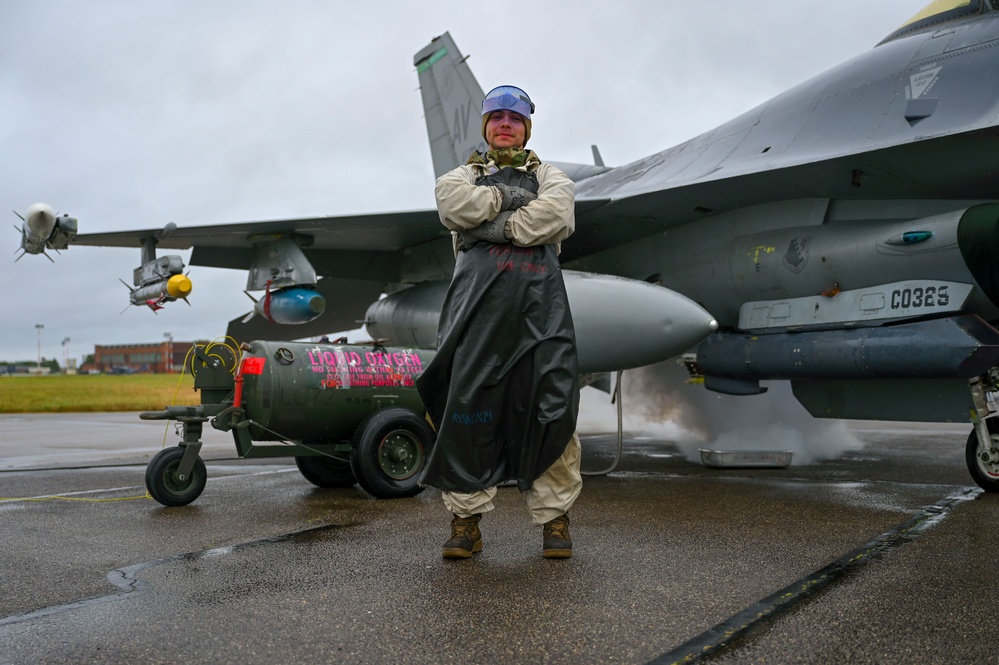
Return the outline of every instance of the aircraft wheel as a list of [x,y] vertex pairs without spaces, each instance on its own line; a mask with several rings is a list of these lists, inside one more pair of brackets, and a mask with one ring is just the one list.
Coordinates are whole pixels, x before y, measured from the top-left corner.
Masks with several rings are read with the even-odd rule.
[[342,459],[326,456],[301,456],[294,458],[299,470],[305,479],[317,486],[323,488],[337,488],[350,487],[357,483],[349,459]]
[[436,438],[435,433],[424,418],[409,410],[400,408],[388,408],[374,413],[361,423],[354,436],[352,443],[351,466],[360,486],[376,498],[399,498],[415,496],[424,489],[418,484],[419,476],[425,466]]
[[184,447],[176,446],[161,451],[151,459],[146,470],[145,481],[148,492],[155,500],[165,506],[171,507],[188,505],[200,496],[207,482],[207,473],[204,461],[198,456],[188,478],[180,480],[175,477],[184,453]]
[[[999,463],[990,461],[982,458],[982,453],[974,427],[968,438],[966,448],[966,462],[972,477],[979,486],[987,492],[999,492]],[[991,438],[994,443],[999,432],[999,420],[993,418],[986,421]]]

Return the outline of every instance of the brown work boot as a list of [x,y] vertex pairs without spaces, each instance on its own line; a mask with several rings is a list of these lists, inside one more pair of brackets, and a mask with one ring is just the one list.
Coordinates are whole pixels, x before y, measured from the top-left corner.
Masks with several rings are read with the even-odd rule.
[[481,517],[481,513],[462,518],[454,514],[451,524],[451,537],[443,546],[443,558],[450,559],[465,559],[482,550],[483,544],[480,530],[478,524]]
[[568,513],[543,524],[543,558],[570,558],[572,554],[572,543],[568,528],[569,524]]

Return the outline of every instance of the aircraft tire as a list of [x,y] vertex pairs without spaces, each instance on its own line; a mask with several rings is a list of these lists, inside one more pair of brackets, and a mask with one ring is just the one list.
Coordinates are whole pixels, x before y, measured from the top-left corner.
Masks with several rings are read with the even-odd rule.
[[410,410],[399,408],[388,408],[373,413],[359,425],[352,442],[351,466],[359,484],[364,490],[378,498],[402,498],[415,496],[423,490],[417,481],[426,464],[436,436],[426,420]]
[[[984,462],[978,457],[979,443],[974,427],[968,437],[966,448],[966,462],[970,473],[977,485],[987,492],[992,493],[999,492],[999,464]],[[994,418],[986,420],[990,435],[999,434],[999,420]]]
[[176,480],[175,474],[180,465],[184,452],[184,447],[176,446],[161,450],[148,464],[145,475],[145,481],[148,492],[155,500],[165,506],[172,507],[188,505],[200,496],[207,482],[207,471],[203,460],[197,456],[189,477],[183,481]]
[[296,464],[303,477],[310,482],[319,487],[324,489],[351,487],[357,483],[350,461],[327,456],[300,456],[295,458]]

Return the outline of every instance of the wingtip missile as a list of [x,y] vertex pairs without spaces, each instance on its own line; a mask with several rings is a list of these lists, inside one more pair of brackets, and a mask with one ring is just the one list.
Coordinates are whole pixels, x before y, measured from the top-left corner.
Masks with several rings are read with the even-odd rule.
[[22,236],[20,248],[21,254],[16,258],[15,262],[26,254],[43,254],[52,260],[44,250],[49,249],[57,250],[65,249],[76,236],[78,227],[77,220],[66,215],[59,217],[47,203],[36,203],[29,206],[24,216],[14,212],[23,222],[19,230]]

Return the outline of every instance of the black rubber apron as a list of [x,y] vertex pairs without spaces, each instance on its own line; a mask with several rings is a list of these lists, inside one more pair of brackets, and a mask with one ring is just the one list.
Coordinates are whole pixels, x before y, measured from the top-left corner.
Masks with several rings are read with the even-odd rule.
[[[416,383],[438,435],[420,483],[448,491],[469,492],[488,488],[514,478],[522,491],[529,489],[536,478],[561,456],[576,427],[579,396],[578,368],[574,330],[555,245],[524,247],[479,242],[472,248],[460,251],[439,321],[437,354]],[[504,182],[537,192],[536,177],[509,167],[477,180],[477,186]]]

